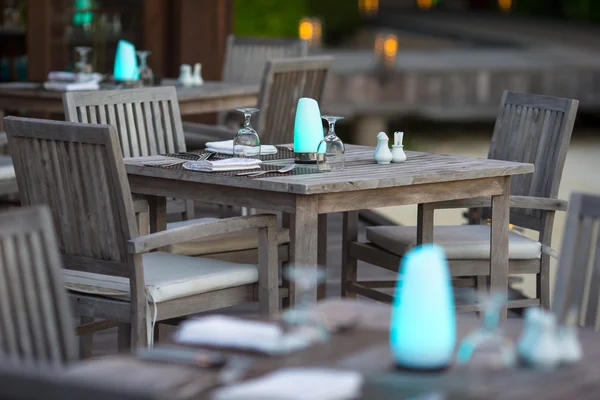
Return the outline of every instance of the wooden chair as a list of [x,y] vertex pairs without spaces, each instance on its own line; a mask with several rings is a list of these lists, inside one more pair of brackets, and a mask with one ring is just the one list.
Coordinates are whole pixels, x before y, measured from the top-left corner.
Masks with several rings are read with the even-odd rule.
[[[557,199],[558,191],[568,147],[578,106],[577,100],[511,92],[506,91],[503,96],[495,126],[488,157],[494,159],[532,163],[536,166],[533,174],[513,177],[511,183],[511,223],[538,232],[538,240],[532,240],[513,231],[509,233],[509,274],[537,274],[537,295],[535,299],[521,299],[508,301],[508,308],[517,308],[541,305],[549,308],[549,268],[550,256],[555,253],[550,247],[555,211],[566,211],[567,202]],[[391,296],[374,289],[392,287],[392,282],[357,281],[357,261],[360,260],[396,272],[403,254],[416,244],[417,227],[401,226],[367,227],[367,243],[359,242],[352,238],[344,244],[344,253],[349,259],[342,267],[342,296],[354,296],[358,294],[381,301],[389,301]],[[453,277],[477,277],[477,286],[484,290],[490,271],[489,259],[490,249],[490,225],[463,225],[459,226],[436,226],[433,232],[433,241],[445,248]],[[419,218],[424,221],[432,221],[435,208],[490,207],[490,198],[479,198],[418,205]],[[459,307],[460,312],[476,310],[477,305]],[[484,210],[483,216],[490,214]]]
[[[225,82],[231,82],[247,84],[260,84],[267,61],[271,59],[278,59],[304,57],[308,55],[308,42],[304,40],[294,39],[263,38],[255,37],[242,37],[229,35],[227,39],[227,44],[226,51],[222,73],[222,80]],[[227,119],[238,115],[231,112],[222,112],[218,114],[218,125],[225,125]],[[238,116],[239,121],[243,120]]]
[[577,324],[597,330],[599,329],[598,306],[600,295],[600,236],[599,232],[600,210],[600,196],[596,195],[580,193],[573,193],[570,198],[565,228],[563,232],[562,246],[555,281],[552,308],[561,324]]
[[[75,332],[72,322],[71,312],[61,272],[61,262],[50,212],[46,206],[37,206],[30,208],[17,208],[0,214],[0,352],[6,361],[15,366],[25,366],[38,369],[60,369],[77,358],[75,343]],[[4,384],[0,382],[0,390],[5,389]]]
[[93,380],[84,380],[55,371],[42,371],[13,365],[9,360],[3,360],[0,369],[0,398],[4,400],[74,400],[78,399],[93,400],[164,400],[177,398],[171,394],[161,393],[151,389],[142,389],[144,388],[101,384]]
[[[251,301],[258,297],[261,314],[275,313],[279,308],[279,300],[276,232],[277,218],[271,215],[240,217],[190,225],[145,236],[138,236],[132,200],[116,131],[113,126],[37,120],[7,117],[5,123],[23,205],[49,204],[57,228],[59,246],[62,253],[67,287],[72,290],[71,301],[78,315],[90,318],[102,318],[132,325],[132,332],[122,329],[120,347],[144,345],[152,340],[152,325],[157,322]],[[259,265],[238,264],[203,258],[187,257],[153,250],[174,244],[226,233],[245,230],[258,231],[259,247]]]
[[[66,92],[63,96],[63,102],[66,121],[95,124],[111,124],[118,130],[122,153],[124,158],[183,152],[186,151],[178,100],[176,91],[174,87],[154,87],[123,90],[113,90]],[[194,204],[191,200],[185,202],[183,208],[180,202],[170,201],[168,205],[168,211],[175,213],[182,213],[184,219],[194,219]]]
[[[295,113],[297,103],[300,98],[307,97],[320,101],[322,96],[328,74],[333,62],[333,57],[326,56],[277,59],[269,60],[266,64],[261,84],[258,106],[261,110],[258,114],[258,121],[253,123],[253,127],[258,131],[262,143],[269,144],[280,144],[293,142],[293,132]],[[225,127],[191,123],[184,123],[185,140],[189,148],[203,148],[206,142],[232,139],[237,131]]]

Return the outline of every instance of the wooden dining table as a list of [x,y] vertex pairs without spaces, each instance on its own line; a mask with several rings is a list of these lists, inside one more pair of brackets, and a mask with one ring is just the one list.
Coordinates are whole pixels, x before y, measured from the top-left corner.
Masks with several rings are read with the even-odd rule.
[[[390,306],[372,302],[338,299],[329,299],[315,305],[319,315],[332,327],[354,321],[351,328],[335,333],[325,342],[315,344],[307,349],[284,355],[271,356],[242,352],[249,362],[239,373],[240,381],[249,380],[283,368],[300,367],[359,371],[364,378],[360,399],[378,400],[415,399],[474,400],[498,400],[502,399],[519,400],[539,399],[552,400],[577,399],[597,399],[600,388],[600,373],[595,367],[600,361],[600,336],[592,330],[580,329],[578,336],[584,351],[584,359],[578,363],[553,370],[540,370],[520,366],[504,369],[487,365],[480,359],[473,359],[472,364],[460,365],[453,363],[446,371],[422,372],[396,369],[389,345]],[[168,392],[171,399],[210,399],[221,383],[219,369],[206,369],[174,364],[148,363],[129,356],[121,356],[76,363],[66,373],[75,378],[118,387],[128,385]],[[471,314],[456,314],[457,344],[482,324],[482,320]],[[511,318],[500,323],[500,328],[509,340],[517,344],[523,329],[523,320]],[[237,351],[227,350],[225,354],[240,355]]]
[[[357,240],[358,210],[488,196],[492,197],[491,258],[491,290],[508,291],[508,239],[510,176],[531,173],[534,169],[533,164],[407,151],[407,161],[399,164],[378,165],[373,160],[374,147],[347,145],[346,150],[346,164],[343,170],[319,174],[314,166],[299,166],[290,174],[271,174],[258,178],[239,177],[234,174],[196,172],[178,168],[164,168],[142,165],[137,162],[125,160],[131,192],[151,197],[151,231],[166,230],[165,198],[169,196],[206,202],[284,213],[290,229],[291,253],[290,264],[297,267],[326,265],[327,213],[344,212],[343,242]],[[420,212],[418,222],[418,243],[433,242],[433,212]],[[293,163],[293,157],[263,161],[274,168]],[[290,285],[290,302],[293,303],[299,294],[295,288]],[[344,251],[342,262],[346,259]]]
[[[256,106],[259,92],[259,85],[216,81],[205,81],[203,85],[192,87],[179,87],[174,79],[162,79],[161,86],[177,86],[177,91],[181,115],[193,115],[197,114],[231,110],[240,107]],[[0,84],[0,131],[2,131],[2,119],[6,110],[17,110],[24,109],[30,112],[34,112],[63,114],[63,104],[62,100],[63,92],[45,90],[42,83],[28,82],[12,82]],[[115,89],[115,85],[103,85],[102,88],[109,89]]]

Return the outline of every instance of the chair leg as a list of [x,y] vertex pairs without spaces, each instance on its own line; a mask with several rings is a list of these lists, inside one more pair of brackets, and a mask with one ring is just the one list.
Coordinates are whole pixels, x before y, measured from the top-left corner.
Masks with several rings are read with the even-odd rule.
[[356,298],[356,294],[348,290],[349,284],[357,282],[357,267],[358,263],[356,259],[351,257],[349,253],[349,243],[358,240],[358,211],[352,211],[343,213],[342,262],[341,285],[341,297]]
[[135,317],[132,326],[131,343],[131,347],[134,352],[139,347],[144,347],[144,348],[149,346],[148,339],[148,330],[144,313],[145,313],[145,309],[141,309],[139,313]]
[[182,216],[184,220],[190,220],[195,218],[194,200],[185,200],[185,209],[186,209]]
[[118,351],[121,353],[127,353],[131,352],[132,338],[132,324],[123,324],[118,327]]
[[[85,359],[90,358],[92,354],[93,340],[93,332],[88,334],[84,334],[79,337],[79,350],[81,359]],[[82,325],[89,324],[94,322],[94,317],[86,317],[82,316],[80,319],[80,324]]]
[[541,266],[540,273],[536,277],[536,295],[540,300],[540,304],[541,308],[546,309],[550,309],[550,258],[547,254],[542,254],[541,259]]
[[154,342],[157,343],[164,343],[168,341],[169,335],[169,325],[164,324],[160,323],[156,323],[154,329]]

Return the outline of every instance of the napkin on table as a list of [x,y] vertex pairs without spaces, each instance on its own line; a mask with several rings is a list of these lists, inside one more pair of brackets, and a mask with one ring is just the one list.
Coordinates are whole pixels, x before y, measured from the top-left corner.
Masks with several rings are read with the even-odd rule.
[[224,160],[210,161],[206,160],[200,161],[188,161],[183,164],[184,169],[206,172],[218,172],[242,170],[256,169],[260,168],[262,161],[257,159],[235,158],[222,159]]
[[265,400],[269,399],[290,400],[339,400],[354,399],[359,397],[363,380],[362,376],[359,372],[316,368],[286,368],[253,380],[224,387],[216,391],[212,398],[216,400]]
[[[233,154],[233,140],[225,140],[227,141],[209,142],[206,143],[206,150],[209,151],[224,154]],[[260,154],[262,155],[277,154],[277,147],[270,145],[260,145]],[[254,148],[247,146],[239,146],[245,148],[246,151],[243,153],[251,153],[255,152]]]
[[213,315],[205,317],[187,320],[181,324],[174,337],[175,342],[184,344],[224,348],[249,350],[269,354],[282,354],[305,348],[319,339],[314,332],[308,331],[285,332],[281,325],[273,322],[253,321],[234,317],[219,315]]

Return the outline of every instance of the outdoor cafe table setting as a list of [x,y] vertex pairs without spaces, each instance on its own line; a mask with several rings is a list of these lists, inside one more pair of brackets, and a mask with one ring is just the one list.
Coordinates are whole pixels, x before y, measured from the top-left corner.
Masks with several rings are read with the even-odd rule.
[[[284,213],[284,225],[290,229],[291,265],[298,266],[326,265],[326,245],[327,213],[344,212],[344,242],[357,240],[358,210],[480,197],[492,197],[491,262],[491,289],[496,290],[508,290],[508,241],[510,176],[531,173],[534,169],[533,164],[407,151],[403,153],[402,162],[391,162],[393,154],[387,161],[377,156],[386,146],[373,147],[352,145],[341,146],[345,151],[341,167],[323,172],[316,147],[327,140],[336,141],[330,120],[330,133],[324,138],[318,107],[311,115],[300,111],[301,98],[298,107],[294,132],[294,144],[271,146],[255,141],[270,150],[241,161],[232,161],[232,155],[209,152],[200,150],[195,153],[178,154],[149,159],[142,157],[125,160],[131,192],[149,197],[151,228],[152,232],[166,229],[166,198],[170,197]],[[433,210],[419,207],[417,243],[433,242]],[[219,163],[241,163],[248,163],[249,171],[242,172],[227,165],[219,170]],[[246,133],[241,144],[249,143],[253,136]],[[291,286],[290,301],[294,302],[297,294]],[[261,171],[255,176],[252,171]],[[207,146],[218,147],[218,143]]]
[[[137,356],[120,356],[83,362],[67,374],[109,385],[150,385],[160,391],[167,391],[172,399],[410,399],[524,399],[532,398],[555,399],[575,398],[594,399],[600,386],[595,366],[600,358],[600,338],[592,330],[580,329],[578,336],[584,351],[583,359],[574,363],[545,368],[516,361],[510,365],[500,365],[500,354],[482,352],[485,357],[465,363],[460,361],[460,353],[465,338],[482,328],[482,320],[473,315],[455,314],[455,340],[445,344],[446,368],[410,368],[400,349],[394,347],[394,329],[389,327],[398,318],[397,309],[383,304],[345,299],[329,299],[311,307],[327,328],[329,336],[305,348],[277,354],[243,349],[243,345],[234,345],[224,339],[221,344],[229,343],[230,349],[218,345],[219,340],[215,338],[212,346],[203,341],[208,336],[199,334],[198,344],[181,343],[185,322],[174,336],[175,344],[157,345],[154,349],[139,351]],[[279,317],[271,321],[212,315],[188,321],[187,338],[196,323],[198,327],[218,324],[242,327],[236,334],[258,346],[271,344],[265,342],[265,337],[257,334],[259,323],[278,326]],[[444,341],[444,333],[430,331],[432,321],[422,317],[422,322],[417,324],[424,338],[422,343],[414,342],[413,360],[424,360],[423,367]],[[523,320],[511,318],[498,324],[498,330],[512,345],[512,351],[526,336]],[[243,323],[256,326],[244,328]],[[404,346],[405,353],[411,347]]]

